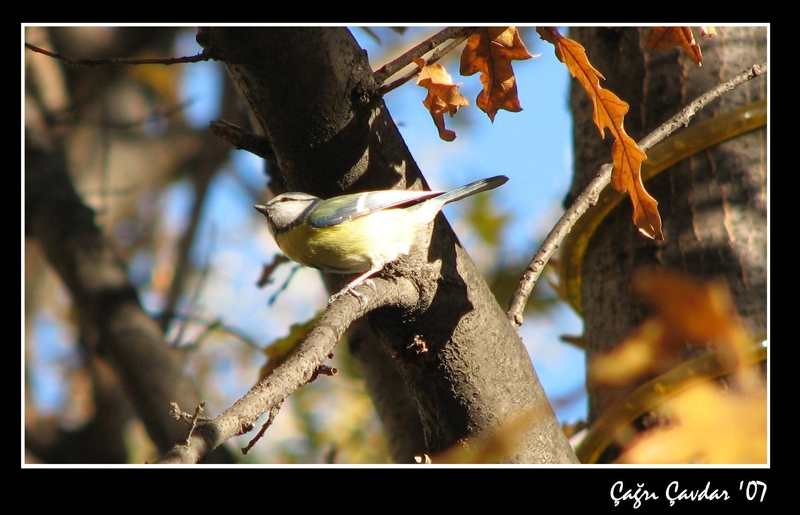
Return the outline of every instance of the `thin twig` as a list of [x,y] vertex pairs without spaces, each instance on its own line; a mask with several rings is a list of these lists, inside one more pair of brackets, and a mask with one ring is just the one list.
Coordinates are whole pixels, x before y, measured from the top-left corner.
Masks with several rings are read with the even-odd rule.
[[638,144],[641,149],[646,151],[680,128],[688,126],[692,117],[706,105],[715,99],[720,97],[725,93],[746,82],[767,73],[767,62],[760,65],[754,65],[731,79],[713,88],[696,99],[669,120],[640,140]]
[[210,52],[206,50],[194,56],[190,56],[173,58],[106,58],[90,59],[74,58],[66,56],[57,52],[50,51],[25,42],[25,48],[62,61],[70,65],[92,67],[102,65],[133,65],[156,64],[169,65],[207,61],[213,59]]
[[[390,77],[413,62],[413,60],[433,50],[446,41],[451,39],[455,41],[434,54],[427,62],[431,63],[436,62],[464,40],[478,28],[472,27],[449,27],[439,32],[385,65],[375,72],[373,76],[377,84],[382,84]],[[387,85],[381,86],[379,90],[382,95],[398,87],[417,75],[418,70],[414,70],[405,76]]]
[[[210,272],[210,257],[213,253],[216,237],[216,227],[212,225],[209,241],[207,258],[209,262],[203,268],[200,274],[198,282],[189,300],[186,320],[181,324],[177,334],[174,339],[173,346],[178,347],[183,339],[185,333],[189,322],[192,318],[192,310],[194,310],[202,293],[203,288]],[[171,319],[175,317],[173,315]]]
[[271,426],[280,410],[283,405],[285,399],[282,399],[280,402],[270,408],[267,418],[258,434],[248,443],[248,445],[241,449],[243,455],[247,455],[250,450],[263,436],[268,428]]
[[286,290],[293,277],[296,273],[301,267],[301,265],[296,265],[290,270],[289,274],[279,289],[269,298],[268,302],[268,306],[272,306],[276,301],[280,293]]
[[256,284],[260,288],[272,283],[273,279],[272,275],[277,267],[284,263],[290,262],[289,258],[282,254],[276,252],[271,263],[263,265],[261,276]]
[[174,272],[160,320],[162,330],[166,333],[169,325],[175,315],[176,306],[184,290],[185,282],[189,276],[191,268],[189,261],[189,253],[193,246],[200,223],[202,212],[210,190],[211,180],[218,169],[213,166],[214,162],[206,159],[198,169],[197,173],[192,175],[192,185],[195,189],[188,222],[185,230],[178,243],[178,253],[173,268]]
[[190,428],[185,440],[184,443],[188,444],[199,422],[206,422],[212,419],[200,415],[204,412],[205,402],[202,402],[197,406],[193,415],[183,411],[176,402],[170,402],[171,407],[170,414],[177,420],[182,420],[190,426]]
[[[449,44],[444,47],[437,49],[426,62],[426,65],[433,64],[442,58],[468,38],[475,30],[465,30],[462,34],[455,38]],[[420,68],[418,67],[409,72],[404,76],[380,88],[379,89],[380,94],[384,95],[410,81],[420,73]]]
[[[205,339],[212,333],[218,332],[229,335],[245,344],[248,347],[253,350],[259,351],[263,350],[253,338],[247,335],[237,328],[225,324],[221,318],[212,319],[207,319],[197,316],[189,316],[181,314],[176,314],[174,318],[183,322],[196,324],[204,327],[202,333],[192,341],[180,346],[181,349],[192,349],[200,347]],[[178,346],[174,343],[173,346]]]
[[[526,269],[516,290],[509,301],[507,316],[513,325],[518,328],[524,323],[522,314],[526,303],[545,266],[577,221],[591,206],[595,205],[601,192],[610,182],[613,165],[609,163],[602,166],[596,176],[567,210],[545,239]],[[705,93],[696,99],[669,120],[636,143],[644,151],[648,150],[678,129],[688,125],[692,117],[707,104],[738,86],[767,72],[767,64],[755,65]]]

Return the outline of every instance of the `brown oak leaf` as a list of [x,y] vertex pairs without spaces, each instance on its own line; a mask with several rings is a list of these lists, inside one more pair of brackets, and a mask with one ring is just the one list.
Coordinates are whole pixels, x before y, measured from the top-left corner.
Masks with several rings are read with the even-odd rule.
[[697,43],[689,27],[652,27],[649,32],[646,38],[645,44],[648,49],[665,50],[677,47],[682,47],[684,51],[698,66],[702,66],[702,55],[700,47]]
[[476,100],[476,105],[487,114],[492,122],[498,110],[502,109],[512,112],[518,112],[522,110],[517,92],[516,80],[511,63],[514,60],[524,60],[534,57],[527,50],[516,28],[517,27],[493,27],[481,28],[470,36],[461,57],[460,68],[461,75],[468,76],[480,72],[480,78],[483,88]]
[[469,105],[467,99],[458,92],[459,84],[453,84],[452,78],[441,64],[426,65],[426,61],[420,57],[414,60],[421,70],[417,80],[418,85],[427,89],[428,94],[423,103],[430,113],[438,130],[440,138],[446,141],[453,141],[456,137],[455,132],[445,128],[444,114],[449,113],[451,117],[456,113],[459,107]]

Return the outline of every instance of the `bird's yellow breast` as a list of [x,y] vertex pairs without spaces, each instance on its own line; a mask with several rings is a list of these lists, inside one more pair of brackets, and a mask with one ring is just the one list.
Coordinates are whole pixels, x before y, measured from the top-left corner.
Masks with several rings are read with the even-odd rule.
[[341,273],[362,273],[374,267],[382,268],[386,264],[409,252],[412,243],[418,227],[413,218],[404,209],[385,209],[347,222],[324,228],[314,228],[306,222],[277,236],[277,242],[282,251],[293,261],[328,272]]

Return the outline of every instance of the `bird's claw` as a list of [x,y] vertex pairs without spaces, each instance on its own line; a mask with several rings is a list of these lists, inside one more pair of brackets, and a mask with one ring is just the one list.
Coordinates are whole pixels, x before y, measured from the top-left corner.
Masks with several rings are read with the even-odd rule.
[[362,309],[366,309],[368,302],[366,295],[355,290],[355,287],[361,284],[365,284],[374,290],[378,290],[374,282],[371,278],[366,278],[363,282],[356,284],[351,284],[346,286],[341,290],[330,297],[328,301],[329,305],[342,296],[349,293],[359,299]]

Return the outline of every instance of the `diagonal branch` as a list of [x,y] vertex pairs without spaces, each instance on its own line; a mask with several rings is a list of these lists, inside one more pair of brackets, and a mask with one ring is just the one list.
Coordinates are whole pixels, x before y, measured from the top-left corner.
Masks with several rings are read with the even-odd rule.
[[412,305],[418,300],[419,292],[409,280],[388,281],[382,278],[374,278],[375,290],[366,295],[367,304],[362,311],[360,307],[361,300],[347,294],[329,306],[313,329],[292,355],[269,375],[260,381],[245,395],[224,412],[212,420],[198,424],[186,441],[178,443],[157,462],[161,464],[196,463],[204,459],[207,454],[229,439],[251,431],[260,417],[267,412],[274,413],[286,397],[304,385],[316,378],[325,361],[345,332],[356,319],[373,310],[386,305]]
[[455,40],[443,48],[436,51],[427,62],[431,64],[439,60],[450,51],[469,37],[478,28],[474,27],[449,27],[432,36],[374,72],[373,77],[377,84],[382,84],[380,90],[381,94],[385,94],[413,79],[419,72],[418,68],[414,69],[403,77],[387,85],[382,85],[387,79],[402,69],[411,64],[418,58],[450,39]]

